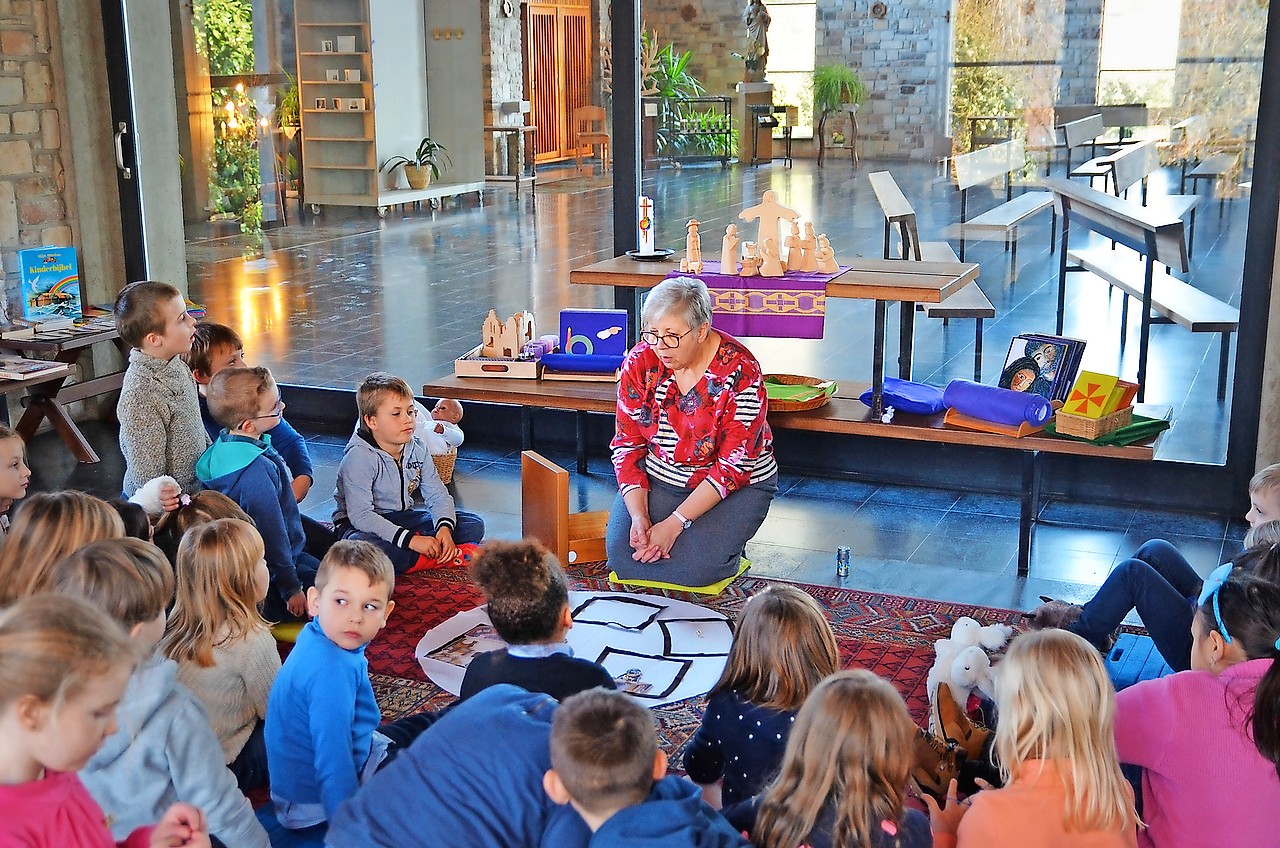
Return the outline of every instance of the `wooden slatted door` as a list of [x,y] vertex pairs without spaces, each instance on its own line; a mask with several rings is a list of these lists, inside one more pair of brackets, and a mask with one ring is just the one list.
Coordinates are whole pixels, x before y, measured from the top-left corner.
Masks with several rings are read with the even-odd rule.
[[526,86],[532,105],[533,122],[537,127],[536,135],[539,164],[565,160],[574,156],[573,138],[574,134],[570,119],[573,109],[590,104],[592,49],[589,6],[579,4],[531,3],[526,6],[526,70],[528,77]]

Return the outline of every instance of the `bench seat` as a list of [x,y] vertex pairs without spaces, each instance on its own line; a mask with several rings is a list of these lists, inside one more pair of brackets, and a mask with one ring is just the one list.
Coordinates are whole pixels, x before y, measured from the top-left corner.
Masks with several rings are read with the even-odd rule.
[[[1155,314],[1192,332],[1215,332],[1221,334],[1218,388],[1218,399],[1225,399],[1225,393],[1231,334],[1239,328],[1239,310],[1190,284],[1166,274],[1154,273],[1152,279],[1151,306]],[[1069,264],[1092,273],[1124,293],[1126,298],[1122,313],[1122,334],[1127,325],[1127,296],[1142,300],[1146,259],[1132,251],[1114,251],[1104,246],[1067,250],[1066,259]]]
[[[983,320],[995,317],[995,309],[975,280],[937,304],[920,303],[916,306],[930,318],[941,318],[945,327],[951,318],[976,318],[974,368],[974,382],[981,382],[981,371],[983,332]],[[946,242],[923,242],[920,246],[922,261],[945,262],[959,262],[954,249]]]
[[1051,192],[1041,191],[1031,191],[1017,196],[1010,200],[967,221],[964,225],[965,229],[982,230],[1006,231],[1018,225],[1030,217],[1045,209],[1053,207],[1053,196]]

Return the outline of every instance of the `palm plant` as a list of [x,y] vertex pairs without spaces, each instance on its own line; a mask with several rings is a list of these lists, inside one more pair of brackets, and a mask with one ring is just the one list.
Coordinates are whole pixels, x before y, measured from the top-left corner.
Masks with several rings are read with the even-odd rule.
[[866,86],[855,70],[845,65],[826,64],[816,66],[812,73],[812,98],[814,115],[819,116],[817,135],[819,141],[820,161],[826,121],[829,115],[842,111],[844,104],[861,104],[866,98]]
[[[418,188],[424,187],[428,181],[423,175],[429,170],[432,179],[440,179],[440,165],[451,166],[451,161],[444,146],[430,137],[425,137],[422,141],[412,157],[398,156],[386,160],[381,167],[383,171],[392,172],[397,167],[404,166],[411,187]],[[421,180],[422,185],[414,185],[417,180]]]

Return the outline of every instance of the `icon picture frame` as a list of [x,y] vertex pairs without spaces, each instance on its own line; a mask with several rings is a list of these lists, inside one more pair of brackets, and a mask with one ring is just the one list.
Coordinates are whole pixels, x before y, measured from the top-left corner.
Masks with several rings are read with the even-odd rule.
[[332,53],[336,52],[335,47],[335,42],[331,39],[325,39],[320,41],[320,52],[325,53]]
[[325,80],[329,82],[337,82],[341,81],[341,71],[335,68],[325,69]]
[[336,36],[337,52],[344,53],[352,53],[356,52],[356,38],[353,34],[346,36]]
[[317,97],[314,101],[314,110],[328,110],[328,102],[327,98],[321,97]]
[[343,77],[346,82],[362,82],[362,70],[358,68],[348,68],[343,70]]

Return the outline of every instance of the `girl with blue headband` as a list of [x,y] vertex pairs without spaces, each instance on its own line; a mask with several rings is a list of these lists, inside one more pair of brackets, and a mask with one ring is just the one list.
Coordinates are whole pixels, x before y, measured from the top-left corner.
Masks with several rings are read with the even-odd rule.
[[1215,848],[1280,845],[1275,822],[1280,805],[1280,671],[1274,662],[1280,655],[1280,585],[1253,573],[1227,563],[1204,580],[1191,626],[1191,670],[1139,683],[1118,693],[1115,732],[1120,761],[1142,767],[1142,814],[1147,827],[1139,833],[1139,846]]

